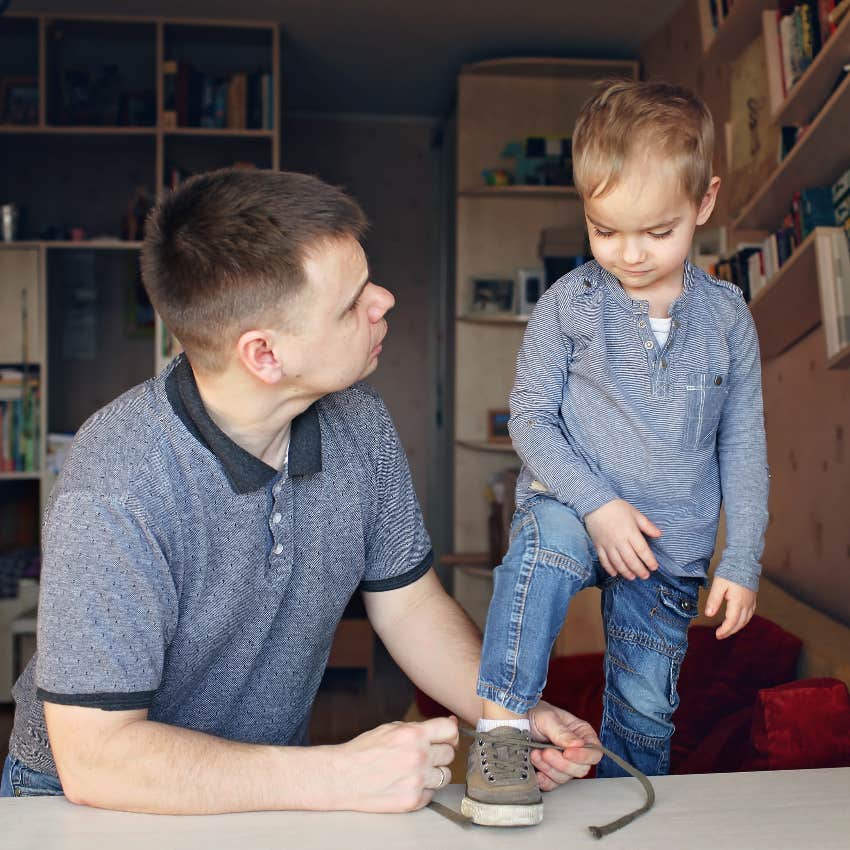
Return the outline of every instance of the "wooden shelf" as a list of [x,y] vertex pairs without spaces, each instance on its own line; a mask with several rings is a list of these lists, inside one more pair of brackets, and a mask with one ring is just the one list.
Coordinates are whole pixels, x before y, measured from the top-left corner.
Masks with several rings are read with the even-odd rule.
[[831,96],[802,137],[753,198],[740,212],[731,225],[732,230],[749,229],[770,230],[776,227],[790,207],[794,192],[809,187],[830,184],[847,165],[848,116],[850,112],[850,76],[849,74]]
[[775,122],[778,126],[803,124],[811,118],[811,110],[826,99],[842,68],[850,56],[850,15],[846,15],[838,28],[829,38],[810,66],[792,88],[785,100],[773,116]]
[[462,189],[458,193],[458,197],[469,197],[482,198],[491,197],[508,198],[512,197],[531,198],[565,198],[579,200],[580,196],[575,186],[508,185],[506,186],[481,186]]
[[7,472],[0,472],[0,480],[40,480],[42,474],[38,472],[12,471]]
[[758,292],[749,305],[758,333],[761,354],[763,358],[773,357],[784,351],[821,323],[816,252],[816,239],[828,229],[818,228],[810,234],[768,283]]
[[479,439],[459,439],[455,440],[456,445],[470,450],[495,453],[516,454],[511,443],[494,443]]
[[143,243],[139,241],[131,241],[115,239],[92,239],[80,241],[58,240],[21,240],[10,242],[0,242],[0,249],[29,248],[64,249],[95,250],[140,250]]
[[[778,0],[737,0],[708,43],[704,37],[703,60],[707,62],[728,62],[732,60],[762,32],[761,12],[767,9],[776,9]],[[710,21],[702,20],[702,26],[711,26]],[[701,0],[701,6],[707,7],[709,0]]]
[[71,125],[0,125],[0,133],[13,134],[48,135],[102,135],[155,136],[157,132],[157,126],[107,126],[99,125],[93,126]]
[[204,127],[178,127],[166,129],[162,131],[165,136],[184,136],[224,138],[228,137],[239,138],[257,138],[268,139],[275,135],[275,130],[263,129],[214,128]]
[[468,314],[457,316],[457,321],[472,324],[503,325],[526,325],[530,317],[516,314],[484,314],[480,315]]

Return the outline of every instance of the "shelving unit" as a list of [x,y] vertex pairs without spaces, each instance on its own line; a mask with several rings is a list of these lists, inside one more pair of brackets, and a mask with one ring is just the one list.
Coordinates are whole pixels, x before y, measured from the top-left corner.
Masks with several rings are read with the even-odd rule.
[[[495,473],[519,462],[510,444],[494,444],[487,441],[487,410],[506,408],[515,372],[515,361],[528,318],[513,314],[477,314],[469,312],[471,279],[490,274],[513,278],[517,268],[540,267],[539,246],[541,231],[548,227],[583,228],[583,211],[577,191],[571,186],[518,185],[495,186],[483,185],[482,170],[499,165],[506,142],[530,136],[570,137],[580,107],[591,94],[595,81],[611,77],[638,78],[638,63],[630,61],[513,58],[464,65],[459,78],[457,121],[456,276],[455,330],[454,504],[453,547],[460,557],[488,550],[486,484]],[[462,599],[463,570],[456,572],[455,591]]]
[[[16,201],[25,211],[19,241],[0,245],[0,363],[20,363],[21,313],[14,288],[22,283],[27,298],[29,365],[39,370],[39,450],[35,472],[0,472],[0,489],[32,483],[40,510],[53,483],[46,464],[46,435],[54,431],[75,430],[99,405],[163,368],[173,350],[138,283],[138,239],[120,239],[122,222],[138,186],[144,186],[150,203],[166,192],[172,166],[186,174],[246,161],[272,170],[280,168],[280,46],[278,23],[175,18],[8,13],[0,17],[0,76],[35,80],[39,91],[37,117],[33,124],[0,124],[0,192],[3,202]],[[163,64],[167,58],[190,63],[209,76],[251,72],[271,75],[268,97],[270,128],[169,126],[162,120],[164,105]],[[103,75],[111,64],[118,88],[107,101],[76,102],[65,81],[74,74]],[[89,238],[78,240],[41,238],[48,226],[58,234],[80,227]],[[90,298],[99,312],[96,321],[83,303]]]

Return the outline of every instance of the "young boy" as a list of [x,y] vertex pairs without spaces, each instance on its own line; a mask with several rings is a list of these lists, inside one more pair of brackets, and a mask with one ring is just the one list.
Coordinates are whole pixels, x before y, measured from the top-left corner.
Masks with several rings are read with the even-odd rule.
[[[721,640],[742,629],[754,613],[767,511],[768,483],[758,344],[753,321],[739,289],[688,264],[687,257],[696,225],[705,223],[713,210],[720,182],[712,173],[713,124],[706,106],[691,92],[662,83],[608,83],[582,108],[573,135],[574,177],[582,198],[594,260],[564,276],[543,295],[530,321],[519,356],[511,404],[510,434],[522,462],[509,550],[496,572],[478,681],[484,711],[469,756],[464,812],[480,823],[508,825],[540,822],[542,805],[534,768],[539,754],[521,746],[536,730],[527,718],[545,684],[549,654],[573,595],[587,586],[600,586],[607,645],[601,742],[647,774],[667,773],[678,675],[687,645],[687,632],[713,551],[722,495],[727,517],[727,544],[708,597],[706,612],[713,616],[725,602],[725,617],[716,634]],[[624,775],[610,759],[602,758],[597,776]]]

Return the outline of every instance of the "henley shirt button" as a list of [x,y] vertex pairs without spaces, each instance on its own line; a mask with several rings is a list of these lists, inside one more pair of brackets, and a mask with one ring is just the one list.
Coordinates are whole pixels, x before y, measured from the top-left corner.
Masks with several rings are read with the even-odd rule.
[[283,545],[281,544],[277,544],[274,548],[273,552],[275,553],[273,554],[280,555],[283,551]]
[[645,321],[641,320],[639,323],[639,327],[642,328],[646,328],[646,326],[647,326]]
[[666,369],[667,367],[667,360],[663,358],[661,361],[661,367]]
[[722,384],[722,377],[720,376],[716,376],[714,381],[715,385],[719,385],[718,386]]
[[279,512],[275,512],[272,517],[272,522],[273,524],[277,524],[281,521],[282,517],[281,513]]
[[584,285],[586,288],[590,288],[592,285],[590,281],[588,280],[584,280]]
[[654,343],[651,341],[646,341],[645,344],[645,348],[649,350],[650,349],[654,348]]

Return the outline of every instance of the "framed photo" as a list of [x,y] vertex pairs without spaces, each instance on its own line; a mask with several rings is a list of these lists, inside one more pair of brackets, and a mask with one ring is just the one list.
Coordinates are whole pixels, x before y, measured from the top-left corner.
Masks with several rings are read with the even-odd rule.
[[31,76],[0,77],[0,123],[14,125],[37,125],[39,109],[39,90],[37,77]]
[[494,314],[514,313],[515,309],[514,297],[515,283],[511,277],[473,277],[471,284],[471,295],[470,312],[477,314],[485,313]]
[[508,430],[508,424],[510,416],[510,409],[490,409],[487,413],[487,441],[493,443],[510,443],[511,439]]
[[529,316],[546,288],[545,270],[541,268],[519,268],[516,273],[517,305],[518,314],[522,316]]

